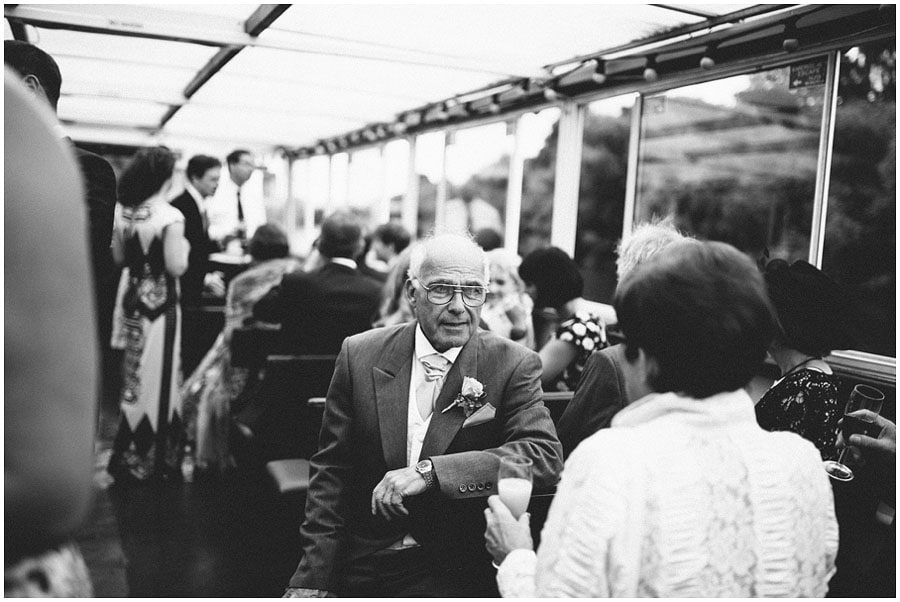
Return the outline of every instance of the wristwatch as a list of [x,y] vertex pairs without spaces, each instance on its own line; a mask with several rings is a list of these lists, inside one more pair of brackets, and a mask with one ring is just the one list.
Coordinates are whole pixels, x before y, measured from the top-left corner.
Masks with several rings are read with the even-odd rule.
[[432,460],[428,459],[420,460],[415,466],[415,469],[425,481],[426,485],[426,490],[430,490],[437,486],[436,479],[434,473]]

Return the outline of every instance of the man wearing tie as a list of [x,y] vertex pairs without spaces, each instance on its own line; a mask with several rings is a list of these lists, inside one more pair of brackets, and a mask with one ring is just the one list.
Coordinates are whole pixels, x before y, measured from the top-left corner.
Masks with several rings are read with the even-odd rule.
[[210,227],[210,236],[221,243],[225,251],[229,252],[228,245],[231,240],[236,240],[242,250],[257,227],[265,222],[265,211],[258,196],[254,196],[251,190],[245,186],[257,168],[250,150],[237,149],[227,155],[226,162],[229,177],[223,180],[215,197],[210,216],[212,223]]
[[210,239],[208,233],[208,220],[205,207],[206,200],[215,194],[220,179],[221,163],[218,159],[204,155],[196,155],[189,160],[186,170],[185,191],[171,202],[185,217],[185,237],[190,245],[187,271],[180,277],[180,287],[182,311],[182,366],[185,376],[189,375],[199,363],[205,351],[200,343],[200,308],[204,286],[208,286],[217,293],[224,297],[224,285],[221,274],[209,272],[209,255],[218,249]]
[[485,498],[495,492],[500,458],[514,453],[529,457],[534,463],[534,487],[539,490],[555,485],[562,468],[562,452],[550,415],[542,403],[539,356],[524,347],[478,329],[481,306],[485,302],[489,272],[483,251],[465,235],[443,234],[422,242],[413,250],[406,293],[418,321],[366,332],[344,340],[328,395],[318,451],[313,457],[305,520],[301,532],[305,543],[303,556],[284,596],[309,597],[326,595],[395,597],[412,596],[468,597],[497,596],[495,573],[483,545]]

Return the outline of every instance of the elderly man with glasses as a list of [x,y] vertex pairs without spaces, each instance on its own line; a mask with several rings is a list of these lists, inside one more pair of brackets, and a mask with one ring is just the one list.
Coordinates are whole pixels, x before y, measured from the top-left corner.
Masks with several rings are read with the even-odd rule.
[[495,573],[483,545],[485,499],[495,491],[500,458],[514,454],[532,459],[535,490],[554,486],[562,469],[561,447],[549,414],[542,402],[539,357],[530,350],[478,328],[481,306],[485,302],[489,272],[484,253],[469,237],[445,233],[419,243],[412,252],[406,294],[417,318],[416,322],[366,332],[344,340],[328,395],[318,454],[313,457],[303,536],[304,554],[286,592],[285,597],[315,597],[330,594],[354,597],[438,596],[443,597],[497,596]]

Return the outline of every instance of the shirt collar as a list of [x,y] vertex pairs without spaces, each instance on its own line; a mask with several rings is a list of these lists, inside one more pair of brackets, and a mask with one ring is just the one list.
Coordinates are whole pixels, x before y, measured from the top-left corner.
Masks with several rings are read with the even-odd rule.
[[340,257],[335,257],[330,260],[333,264],[334,263],[348,267],[352,269],[357,269],[357,263],[353,260],[348,258]]
[[743,422],[756,424],[754,404],[748,394],[742,388],[734,391],[720,393],[704,399],[696,399],[670,392],[666,393],[652,393],[625,407],[614,416],[610,426],[635,426],[666,417],[675,417],[685,422],[708,424],[722,423],[736,425]]
[[200,208],[204,207],[203,206],[203,197],[200,192],[196,190],[190,182],[185,181],[185,188],[195,201]]
[[442,353],[436,351],[422,330],[421,325],[417,323],[415,334],[415,357],[418,359],[434,354],[439,354],[446,358],[451,364],[455,362],[463,347],[453,347]]

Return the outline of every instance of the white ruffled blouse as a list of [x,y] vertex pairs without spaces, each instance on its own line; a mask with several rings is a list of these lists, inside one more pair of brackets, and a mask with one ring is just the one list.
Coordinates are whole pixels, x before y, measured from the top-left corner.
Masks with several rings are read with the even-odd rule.
[[500,592],[505,597],[824,597],[839,545],[831,487],[815,445],[790,432],[766,432],[757,425],[751,398],[741,389],[697,401],[670,393],[650,395],[618,412],[611,425],[582,442],[568,460],[542,533],[539,551],[515,550],[505,558],[497,575]]

